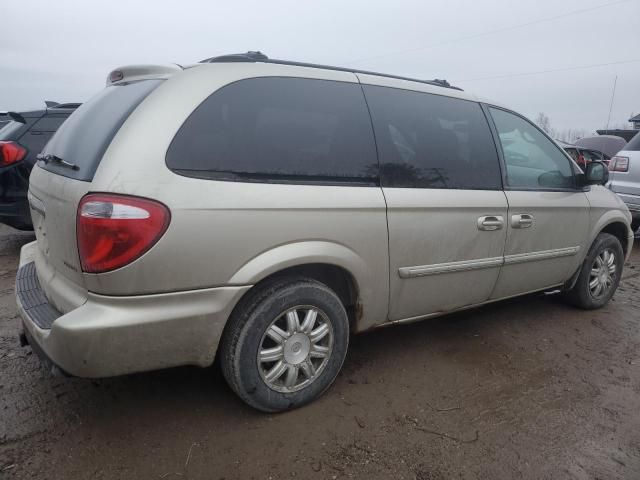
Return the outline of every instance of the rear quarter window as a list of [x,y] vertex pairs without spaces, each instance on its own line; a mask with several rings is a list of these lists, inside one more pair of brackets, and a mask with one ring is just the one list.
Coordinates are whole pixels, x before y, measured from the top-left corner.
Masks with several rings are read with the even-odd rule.
[[60,127],[44,149],[43,153],[54,155],[79,167],[76,171],[51,162],[46,164],[40,163],[42,168],[57,174],[83,181],[91,181],[108,146],[121,126],[137,106],[160,84],[163,80],[146,80],[109,86],[77,109]]
[[182,175],[225,180],[269,182],[307,182],[325,184],[369,184],[377,182],[377,160],[372,128],[362,90],[358,84],[310,79],[271,77],[242,80],[224,87],[212,94],[189,116],[174,138],[167,152],[166,163],[169,168]]

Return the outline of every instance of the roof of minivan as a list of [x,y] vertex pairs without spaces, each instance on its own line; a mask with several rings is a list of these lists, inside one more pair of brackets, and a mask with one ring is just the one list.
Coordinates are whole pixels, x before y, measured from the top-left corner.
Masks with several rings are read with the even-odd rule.
[[[428,82],[424,82],[400,77],[394,77],[372,73],[354,72],[347,70],[340,70],[295,64],[267,63],[257,63],[245,64],[248,71],[252,70],[256,72],[255,76],[259,76],[264,72],[270,75],[278,75],[289,76],[314,78],[320,72],[335,74],[338,80],[338,74],[347,75],[352,74],[363,84],[391,87],[409,90],[414,90],[473,101],[480,101],[475,95],[458,89],[449,88]],[[239,67],[238,63],[206,63],[196,65],[195,69],[211,69],[215,70],[225,66]],[[494,104],[496,102],[487,102]]]
[[462,90],[461,88],[453,86],[446,80],[439,79],[427,80],[412,78],[390,74],[362,70],[345,67],[332,66],[278,59],[271,59],[259,51],[250,51],[245,53],[225,55],[213,57],[203,60],[198,63],[238,63],[242,62],[255,63],[266,63],[295,66],[315,68],[319,69],[350,72],[356,74],[365,74],[412,81],[434,85],[446,88],[450,88],[458,90]]
[[487,98],[477,96],[473,94],[464,92],[461,88],[451,85],[447,80],[439,79],[428,80],[412,78],[393,74],[367,71],[345,67],[341,67],[276,59],[271,59],[259,51],[250,51],[245,53],[225,55],[213,57],[203,60],[197,64],[190,65],[182,68],[192,68],[204,64],[239,63],[261,63],[293,67],[299,67],[340,72],[354,73],[362,84],[372,83],[378,85],[414,90],[426,91],[421,88],[412,88],[412,85],[429,85],[437,89],[428,89],[429,93],[436,94],[485,103],[506,108],[506,106]]

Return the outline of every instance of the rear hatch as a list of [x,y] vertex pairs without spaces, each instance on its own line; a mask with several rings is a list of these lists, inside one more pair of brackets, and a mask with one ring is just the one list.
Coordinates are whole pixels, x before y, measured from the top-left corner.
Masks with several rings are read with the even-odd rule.
[[60,128],[43,150],[42,159],[32,171],[30,180],[29,199],[38,248],[36,263],[39,278],[50,302],[63,312],[75,307],[69,297],[69,291],[84,287],[76,237],[76,214],[78,205],[82,197],[91,190],[91,183],[103,156],[112,140],[132,111],[160,84],[162,80],[152,79],[110,85],[75,111]]

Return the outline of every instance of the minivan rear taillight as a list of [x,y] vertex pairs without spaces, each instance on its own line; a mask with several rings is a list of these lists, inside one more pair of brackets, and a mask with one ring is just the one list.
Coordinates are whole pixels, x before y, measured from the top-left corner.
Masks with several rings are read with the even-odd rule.
[[12,165],[22,160],[26,157],[27,150],[19,144],[15,142],[9,141],[0,141],[0,167],[4,167]]
[[144,254],[157,242],[167,229],[170,221],[170,212],[166,206],[156,201],[130,196],[110,194],[87,194],[80,202],[77,215],[77,238],[82,270],[88,273],[100,273],[110,271],[129,264]]
[[629,158],[622,156],[613,156],[609,162],[609,170],[616,172],[627,172],[629,168]]

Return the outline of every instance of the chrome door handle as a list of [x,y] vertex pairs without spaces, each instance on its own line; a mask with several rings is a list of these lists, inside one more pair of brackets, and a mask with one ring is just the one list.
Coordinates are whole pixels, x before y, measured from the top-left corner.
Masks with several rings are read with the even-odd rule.
[[484,231],[493,231],[498,230],[502,228],[504,224],[504,220],[502,216],[483,216],[478,218],[477,223],[477,229]]
[[511,220],[511,224],[512,228],[528,228],[532,226],[534,222],[534,218],[533,215],[527,214],[515,214],[517,215],[512,215]]

